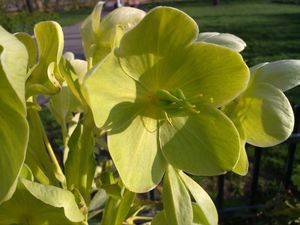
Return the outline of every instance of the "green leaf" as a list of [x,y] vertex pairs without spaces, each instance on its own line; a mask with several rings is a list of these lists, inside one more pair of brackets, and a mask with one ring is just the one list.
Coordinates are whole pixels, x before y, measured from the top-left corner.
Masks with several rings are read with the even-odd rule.
[[14,35],[23,43],[27,50],[28,54],[28,69],[32,67],[36,64],[37,56],[37,51],[35,42],[33,37],[26,33],[15,33]]
[[218,214],[215,206],[209,195],[208,195],[203,188],[187,175],[180,171],[179,174],[185,185],[188,189],[192,195],[196,202],[197,206],[193,206],[194,216],[194,222],[198,223],[202,225],[217,225],[218,223]]
[[133,202],[135,198],[135,193],[132,192],[124,188],[122,188],[122,197],[120,198],[109,198],[109,199],[105,207],[102,219],[101,224],[106,225],[122,225],[128,214],[132,206]]
[[25,160],[26,148],[28,140],[28,125],[26,119],[25,92],[25,83],[28,59],[28,55],[25,47],[18,39],[6,31],[0,26],[0,82],[1,86],[0,91],[0,152],[0,178],[1,182],[0,191],[0,203],[10,198],[14,192],[17,184],[17,179],[24,161]]
[[[51,186],[47,186],[33,182],[33,176],[29,168],[24,164],[19,180],[17,189],[12,198],[0,205],[0,223],[4,225],[11,224],[28,224],[51,225],[57,225],[57,222],[68,225],[82,225],[85,223],[74,223],[69,220],[81,222],[84,218],[77,206],[74,197],[71,192]],[[38,195],[38,199],[31,194],[31,193],[24,185],[24,182],[31,191]],[[66,218],[65,211],[69,218],[69,219]],[[52,206],[47,203],[52,204],[56,206]],[[40,197],[43,201],[39,200]],[[30,180],[25,180],[24,178],[28,179]]]
[[[134,192],[146,192],[154,188],[160,181],[165,170],[165,161],[158,146],[157,139],[157,122],[153,119],[145,117],[137,116],[132,121],[130,125],[120,131],[110,132],[108,134],[108,145],[110,153],[118,171],[125,186],[130,190]],[[149,130],[150,126],[153,129]]]
[[175,225],[183,225],[192,224],[193,215],[192,214],[192,209],[191,200],[188,192],[178,173],[172,166],[168,166],[164,179],[163,186],[163,196],[164,210],[167,218],[170,224]]
[[171,124],[165,122],[160,126],[159,133],[160,145],[163,153],[168,162],[175,167],[192,174],[204,176],[212,176],[224,173],[231,170],[238,161],[240,144],[238,132],[232,122],[222,113],[220,111],[209,106],[200,106],[196,109],[201,113],[188,113],[181,115],[171,117]]
[[240,38],[232,34],[227,33],[207,32],[202,32],[204,33],[199,33],[197,41],[201,41],[205,42],[219,45],[230,48],[231,49],[237,52],[239,52],[243,51],[246,46],[246,43]]
[[60,73],[58,66],[60,59],[61,59],[64,45],[64,40],[63,33],[62,29],[59,24],[53,21],[44,21],[46,22],[41,22],[35,25],[34,30],[35,35],[37,42],[39,55],[38,58],[38,63],[32,72],[27,81],[26,86],[28,93],[25,93],[29,96],[39,94],[45,94],[50,95],[58,93],[60,89],[63,79]]
[[84,220],[84,217],[77,205],[74,197],[72,193],[66,190],[59,188],[53,186],[40,184],[23,179],[22,182],[23,184],[30,193],[36,198],[46,204],[57,208],[63,208],[65,216],[71,221],[74,222],[80,222]]
[[292,108],[288,100],[281,90],[267,83],[257,83],[259,84],[254,84],[240,97],[236,103],[232,103],[231,108],[232,106],[231,112],[229,116],[238,126],[242,126],[245,132],[246,142],[259,147],[266,147],[275,145],[280,143],[288,138],[293,130],[294,122],[294,117]]
[[165,211],[162,211],[160,212],[154,216],[153,221],[152,219],[151,225],[164,225],[168,224],[168,221],[166,217]]
[[300,84],[300,60],[281,60],[273,62],[267,63],[263,65],[257,69],[253,71],[254,81],[252,82],[257,83],[268,83],[278,88],[283,91],[286,91]]
[[[74,187],[78,189],[87,204],[89,204],[90,198],[90,191],[94,176],[95,172],[96,165],[94,157],[94,147],[93,126],[84,122],[84,123],[80,122],[72,134],[69,140],[68,144],[69,150],[68,157],[65,164],[65,171],[68,190],[72,190]],[[90,115],[85,115],[86,118]]]
[[33,109],[28,109],[28,115],[27,117],[29,125],[30,130],[29,135],[29,142],[27,147],[27,151],[25,163],[30,167],[33,174],[37,181],[44,184],[50,184],[58,186],[58,181],[55,177],[53,164],[51,162],[47,150],[45,146],[44,137],[44,132],[45,132],[37,111]]

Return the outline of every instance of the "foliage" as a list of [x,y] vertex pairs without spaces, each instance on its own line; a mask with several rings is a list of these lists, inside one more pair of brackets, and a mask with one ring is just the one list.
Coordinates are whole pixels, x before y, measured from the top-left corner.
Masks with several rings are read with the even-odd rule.
[[31,13],[25,11],[18,13],[14,14],[10,13],[1,13],[0,16],[0,25],[4,28],[10,32],[22,32],[33,33],[33,28],[35,24],[41,21],[50,20],[54,20],[58,19],[58,14],[54,13],[35,12]]
[[[0,174],[2,183],[0,189],[0,224],[58,224],[87,224],[93,220],[104,225],[134,224],[140,222],[157,225],[169,223],[173,225],[218,224],[217,211],[210,197],[201,186],[188,175],[215,176],[231,171],[244,176],[249,166],[245,146],[246,142],[262,147],[275,145],[287,139],[292,131],[294,116],[289,102],[283,92],[300,84],[300,60],[283,60],[257,65],[249,69],[240,53],[247,46],[243,40],[231,34],[209,33],[200,33],[196,22],[188,15],[177,9],[169,7],[158,7],[146,13],[142,10],[126,7],[115,10],[99,21],[103,3],[99,2],[91,14],[82,24],[81,31],[86,60],[77,60],[71,52],[63,54],[64,41],[62,29],[59,24],[53,21],[40,22],[34,26],[34,38],[26,33],[12,34],[0,27],[0,77],[1,81],[0,120]],[[49,98],[48,107],[60,127],[64,149],[61,165],[56,157],[40,118],[39,94]],[[162,194],[162,202],[145,201],[140,194],[155,189]]]

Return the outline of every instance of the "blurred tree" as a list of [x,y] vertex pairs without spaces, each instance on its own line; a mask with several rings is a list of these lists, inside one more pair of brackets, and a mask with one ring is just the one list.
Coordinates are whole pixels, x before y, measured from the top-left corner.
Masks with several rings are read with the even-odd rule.
[[33,5],[31,0],[25,0],[26,6],[29,12],[33,12],[34,10]]
[[218,5],[220,2],[220,0],[213,0],[212,3],[214,5]]
[[44,11],[44,5],[42,1],[43,0],[34,0],[36,8],[38,11]]

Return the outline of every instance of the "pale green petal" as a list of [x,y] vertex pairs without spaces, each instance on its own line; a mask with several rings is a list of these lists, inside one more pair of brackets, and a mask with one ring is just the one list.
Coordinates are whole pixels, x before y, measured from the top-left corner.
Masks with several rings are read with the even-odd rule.
[[[249,70],[242,58],[241,55],[227,48],[210,44],[202,43],[195,43],[188,48],[183,52],[170,59],[169,65],[176,69],[171,73],[171,69],[168,71],[164,70],[161,78],[161,85],[165,85],[166,89],[177,88],[181,89],[190,102],[197,104],[198,103],[209,103],[218,107],[227,103],[238,96],[247,86],[249,78]],[[168,75],[167,80],[163,77],[164,73]],[[174,59],[174,64],[171,63]]]
[[[177,9],[168,7],[157,7],[149,12],[140,23],[131,30],[125,34],[121,40],[120,47],[118,50],[122,67],[128,75],[132,76],[134,79],[139,80],[142,75],[150,69],[164,56],[172,54],[176,54],[176,51],[182,49],[196,39],[198,32],[198,28],[196,22],[190,17],[188,15]],[[161,74],[154,74],[154,76],[163,75]]]
[[[105,16],[101,22],[99,32],[95,34],[97,36],[95,45],[93,63],[94,65],[103,59],[107,54],[111,52],[115,45],[119,44],[114,42],[119,41],[126,31],[130,30],[140,22],[146,14],[145,12],[139,9],[134,8],[130,7],[121,7],[114,10],[106,16]],[[122,32],[117,31],[118,27],[122,28]]]
[[156,186],[160,181],[165,170],[165,161],[160,151],[157,141],[157,120],[145,117],[137,116],[132,119],[131,124],[114,133],[108,132],[108,145],[110,153],[122,180],[126,188],[134,192],[147,192]]
[[233,117],[233,122],[235,125],[239,133],[240,139],[240,153],[239,158],[237,162],[232,171],[237,174],[244,176],[248,173],[249,163],[247,154],[245,146],[246,144],[246,135],[241,123],[240,122],[239,120],[235,120]]
[[249,163],[245,147],[246,142],[243,140],[241,140],[241,146],[239,159],[236,164],[232,171],[235,173],[240,175],[243,176],[247,175],[249,166]]
[[26,94],[29,96],[37,94],[50,94],[48,95],[56,94],[60,89],[63,79],[58,68],[58,65],[62,55],[64,44],[64,40],[63,33],[62,29],[59,24],[53,21],[44,21],[46,22],[41,22],[35,25],[34,30],[35,35],[37,42],[39,55],[38,56],[38,63],[32,72],[28,79],[26,84],[27,92]]
[[175,167],[192,174],[206,176],[212,176],[224,173],[232,169],[238,160],[240,144],[238,132],[232,122],[222,113],[220,111],[209,106],[198,107],[200,114],[191,113],[186,116],[171,117],[171,124],[166,122],[160,126],[159,133],[160,144],[164,155],[168,162]]
[[254,83],[258,83],[262,82],[264,83],[268,83],[278,88],[283,91],[286,91],[300,84],[300,60],[281,60],[279,61],[271,62],[266,64],[259,68],[254,72]]
[[217,225],[218,223],[218,215],[217,210],[212,200],[205,190],[191,178],[187,175],[185,174],[181,171],[179,173],[184,183],[192,195],[195,200],[198,207],[196,216],[194,212],[194,218],[197,219],[197,223],[199,223],[203,225]]
[[0,109],[0,178],[1,182],[0,189],[0,203],[5,200],[9,199],[15,191],[18,176],[25,158],[26,148],[28,140],[28,125],[26,119],[25,92],[25,82],[27,69],[28,57],[26,49],[22,43],[15,37],[7,32],[0,26]]
[[288,138],[293,130],[294,122],[294,118],[293,111],[289,102],[285,95],[277,88],[271,85],[264,83],[260,83],[256,85],[253,84],[249,90],[238,99],[237,103],[235,103],[233,112],[229,115],[235,122],[238,121],[245,131],[246,142],[259,147],[266,147],[275,145],[280,143]]
[[[105,56],[111,52],[115,44],[115,40],[120,38],[125,32],[129,30],[133,27],[145,16],[145,12],[139,9],[134,8],[130,7],[121,7],[114,10],[104,17],[100,24],[100,17],[103,5],[103,2],[99,2],[95,7],[92,13],[83,23],[81,27],[81,34],[83,38],[83,43],[85,54],[87,58],[93,58],[93,65],[94,65],[101,61]],[[118,34],[116,29],[120,26],[125,31]]]
[[28,54],[28,68],[30,68],[36,64],[37,56],[37,50],[35,42],[33,37],[30,35],[26,33],[18,33],[14,34],[24,45],[26,47]]
[[136,114],[141,105],[135,102],[139,100],[140,96],[147,96],[144,91],[133,79],[126,75],[120,67],[116,57],[111,53],[107,58],[98,65],[87,75],[87,78],[84,84],[87,96],[86,96],[92,111],[96,126],[100,128],[104,126],[108,128],[115,128],[120,126]]
[[173,167],[169,165],[166,172],[164,179],[163,186],[163,201],[165,214],[168,219],[169,224],[176,225],[183,225],[192,224],[193,217],[191,200],[187,189],[186,188],[177,171]]
[[203,33],[199,33],[197,41],[201,41],[215,44],[230,48],[231,49],[237,52],[239,52],[243,51],[246,46],[246,43],[240,38],[232,34],[226,33],[205,32]]
[[200,33],[199,34],[197,40],[198,41],[203,41],[209,38],[220,34],[221,33],[215,32],[202,32]]
[[95,48],[96,36],[96,35],[99,31],[100,27],[100,19],[103,6],[104,2],[99,1],[92,11],[91,15],[86,18],[82,23],[80,33],[81,33],[83,46],[84,52],[87,59],[92,56],[93,52],[93,48]]

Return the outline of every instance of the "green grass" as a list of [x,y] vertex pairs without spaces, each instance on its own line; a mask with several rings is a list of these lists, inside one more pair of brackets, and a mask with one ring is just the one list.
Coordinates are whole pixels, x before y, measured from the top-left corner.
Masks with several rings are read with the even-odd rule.
[[[199,25],[200,32],[223,32],[235,34],[243,39],[247,43],[247,47],[242,53],[248,65],[251,66],[262,62],[271,61],[282,59],[300,59],[300,5],[290,4],[277,4],[267,0],[243,0],[230,1],[221,0],[220,6],[212,6],[209,0],[196,1],[185,1],[173,3],[164,3],[160,4],[175,7],[184,11],[192,17]],[[300,103],[300,88],[296,88],[291,91],[288,94],[292,103]],[[144,7],[148,9],[155,5],[151,4]]]
[[57,22],[59,22],[61,26],[68,26],[81,22],[91,13],[92,9],[80,9],[82,10],[72,11],[62,12],[58,12],[58,17]]

